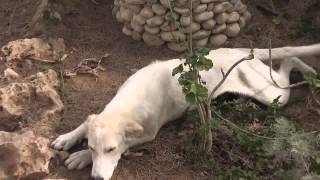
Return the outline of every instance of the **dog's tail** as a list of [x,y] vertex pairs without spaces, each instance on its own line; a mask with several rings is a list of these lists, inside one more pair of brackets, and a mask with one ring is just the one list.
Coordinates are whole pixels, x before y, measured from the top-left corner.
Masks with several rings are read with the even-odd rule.
[[[275,48],[271,49],[271,55],[272,59],[283,59],[291,57],[302,57],[309,56],[320,55],[320,43],[318,44],[311,45],[305,46],[291,47],[287,47]],[[269,60],[269,49],[254,49],[254,56],[263,61]]]

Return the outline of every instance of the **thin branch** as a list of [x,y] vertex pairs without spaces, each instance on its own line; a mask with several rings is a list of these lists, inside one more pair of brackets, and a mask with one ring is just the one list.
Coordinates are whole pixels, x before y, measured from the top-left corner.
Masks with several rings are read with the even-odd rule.
[[303,156],[301,154],[300,156],[302,161],[305,167],[305,169],[308,175],[310,175],[310,173],[309,169],[310,169]]
[[318,106],[320,107],[320,102],[317,98],[315,93],[313,89],[312,91],[312,88],[310,88],[311,96],[314,101],[317,105]]
[[200,118],[201,124],[205,124],[205,118],[203,110],[201,107],[200,103],[197,107],[198,111],[200,115]]
[[[190,23],[189,28],[189,49],[191,54],[193,51],[193,45],[192,42],[193,44],[192,37],[192,31],[191,24],[193,23]],[[190,7],[189,11],[190,9],[190,17],[193,18],[192,8],[193,10],[192,4],[192,0],[189,0],[190,5],[189,9]]]
[[64,62],[65,60],[68,56],[69,55],[65,54],[59,59],[60,66],[60,70],[61,84],[61,93],[63,103],[65,100],[65,96],[64,91],[65,91],[64,76],[64,72],[65,66]]
[[91,0],[92,3],[96,5],[100,5],[99,4],[96,0]]

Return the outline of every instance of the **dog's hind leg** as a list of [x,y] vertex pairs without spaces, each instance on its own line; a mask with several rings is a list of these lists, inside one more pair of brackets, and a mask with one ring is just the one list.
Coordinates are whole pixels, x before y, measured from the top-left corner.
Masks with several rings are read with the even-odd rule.
[[316,70],[314,69],[310,66],[304,63],[300,58],[296,57],[291,57],[289,58],[285,58],[287,59],[285,63],[287,63],[288,65],[288,63],[292,64],[291,66],[296,69],[302,73],[311,73],[316,74]]
[[74,169],[81,169],[85,167],[91,163],[92,162],[92,158],[91,151],[87,149],[86,150],[82,150],[74,153],[70,155],[68,159],[65,162],[65,164],[69,170]]

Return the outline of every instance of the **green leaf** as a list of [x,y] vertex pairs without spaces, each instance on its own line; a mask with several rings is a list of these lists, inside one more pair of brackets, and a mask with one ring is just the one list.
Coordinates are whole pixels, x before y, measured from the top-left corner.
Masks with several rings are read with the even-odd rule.
[[318,74],[313,74],[309,73],[311,74],[305,74],[304,77],[312,86],[312,87],[316,89],[320,89],[320,75]]
[[211,49],[209,48],[197,48],[199,49],[195,49],[195,54],[198,56],[206,56],[210,53]]
[[178,77],[179,84],[184,86],[189,84],[195,81],[194,76],[192,72],[185,72],[181,73],[181,74],[179,78]]
[[196,96],[192,93],[188,93],[188,95],[187,93],[185,97],[186,99],[186,100],[188,103],[194,105],[192,104],[196,104]]
[[189,64],[193,65],[193,64],[197,62],[198,58],[198,56],[194,54],[189,55],[191,54],[187,55],[186,58],[186,63]]
[[205,70],[207,71],[213,67],[213,64],[211,60],[205,57],[200,57],[198,61],[194,64],[195,68],[199,71]]
[[194,94],[196,99],[196,102],[197,104],[202,102],[206,100],[208,96],[208,92],[207,88],[199,84],[191,84],[191,87],[190,92]]
[[181,63],[180,65],[173,69],[172,74],[172,76],[176,76],[175,75],[182,72],[183,70],[183,66]]

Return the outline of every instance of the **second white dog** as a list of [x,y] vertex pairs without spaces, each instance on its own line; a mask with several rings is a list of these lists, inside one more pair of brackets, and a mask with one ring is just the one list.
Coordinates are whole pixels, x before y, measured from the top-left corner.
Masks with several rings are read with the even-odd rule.
[[[179,117],[184,113],[188,106],[185,99],[176,77],[172,77],[172,69],[182,63],[178,58],[164,62],[156,62],[140,70],[134,74],[122,85],[117,94],[101,113],[90,115],[87,120],[75,130],[66,134],[59,136],[52,144],[55,149],[62,150],[67,150],[84,138],[88,138],[89,149],[73,153],[65,162],[69,169],[80,169],[93,162],[92,172],[92,176],[99,179],[110,179],[115,168],[122,154],[130,147],[153,140],[162,126],[166,123]],[[252,97],[265,104],[269,105],[276,97],[281,96],[280,101],[283,105],[287,102],[290,94],[290,89],[281,89],[274,85],[270,78],[269,71],[269,67],[262,62],[269,59],[267,49],[254,49],[255,59],[241,63],[230,75],[223,85],[219,89],[214,96],[215,97],[226,92],[232,92]],[[280,86],[289,86],[289,73],[294,68],[304,73],[308,72],[315,73],[313,69],[296,57],[320,54],[320,44],[309,46],[277,48],[272,50],[274,59],[281,59],[281,65],[279,71],[273,71],[274,78]],[[250,49],[230,49],[227,48],[211,51],[208,58],[213,60],[214,66],[211,70],[201,72],[201,76],[206,83],[209,92],[215,87],[222,77],[221,68],[226,72],[235,62],[244,57],[248,56]]]

